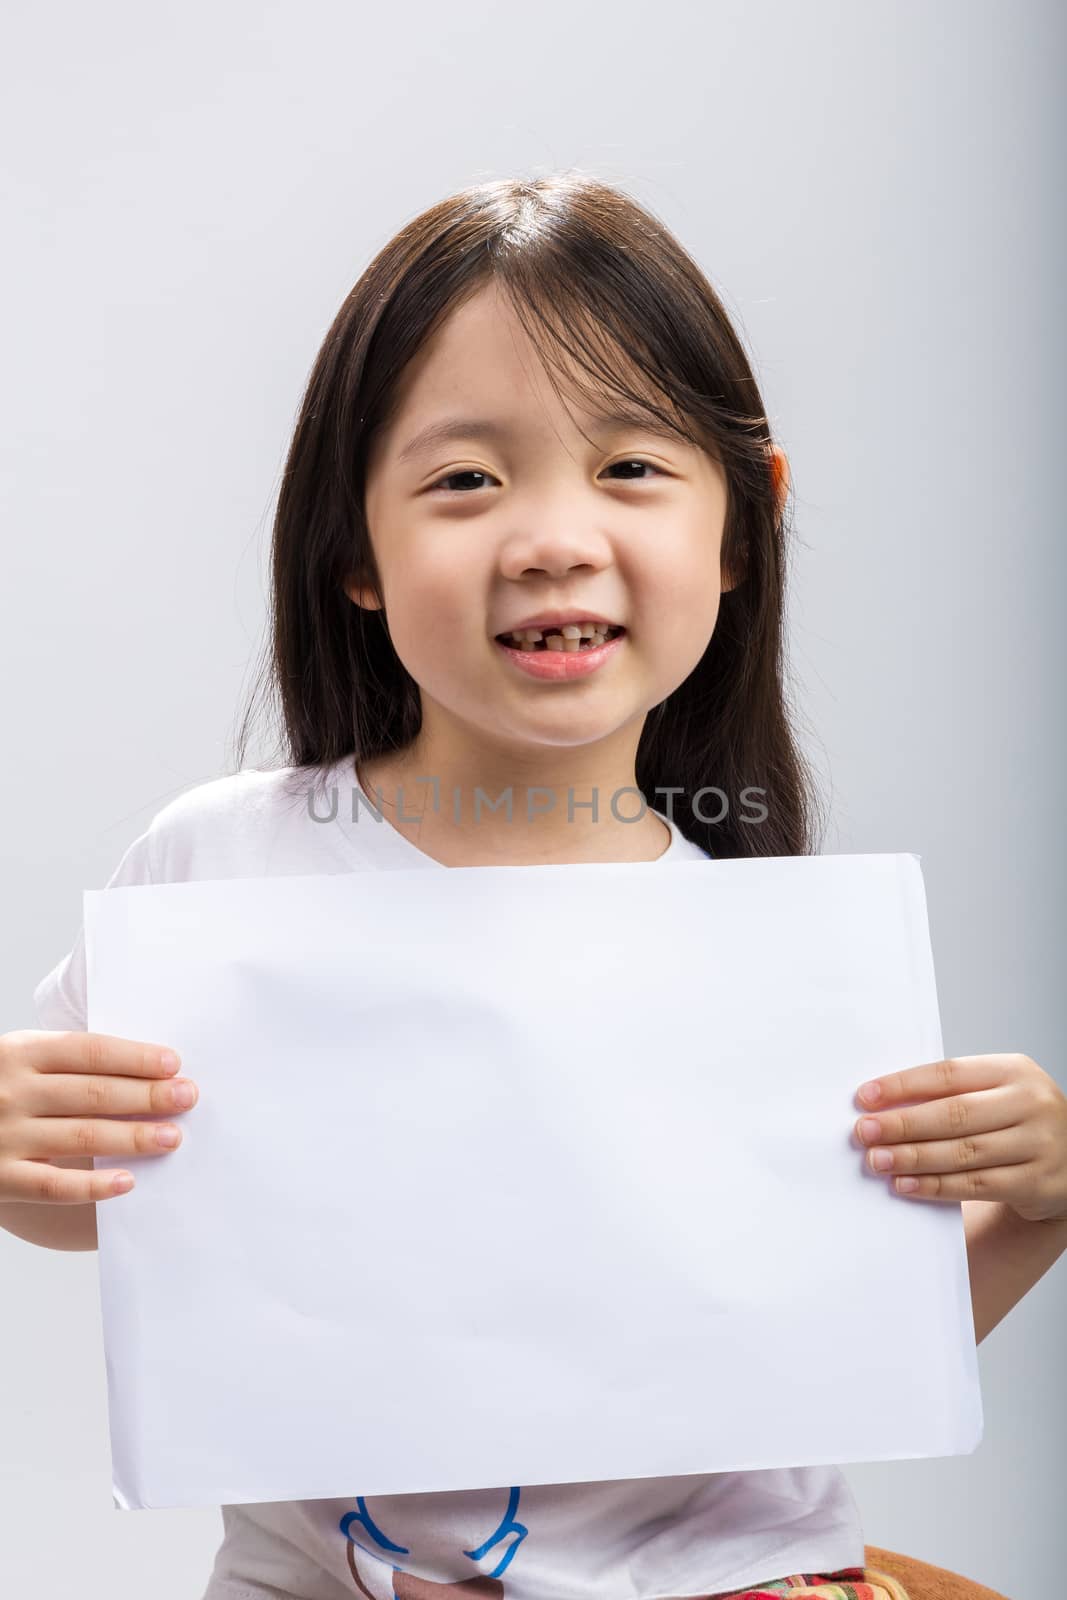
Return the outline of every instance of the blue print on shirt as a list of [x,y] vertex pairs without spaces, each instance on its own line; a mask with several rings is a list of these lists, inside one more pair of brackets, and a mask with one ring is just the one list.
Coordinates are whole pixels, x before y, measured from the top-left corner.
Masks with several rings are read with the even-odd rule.
[[[516,1517],[521,1491],[517,1485],[508,1490],[508,1502],[498,1525],[485,1541],[471,1549],[464,1549],[461,1553],[473,1562],[481,1563],[497,1545],[511,1541],[492,1571],[487,1573],[479,1567],[477,1576],[452,1583],[432,1584],[433,1589],[442,1596],[461,1591],[503,1595],[503,1588],[494,1582],[508,1567],[529,1530]],[[339,1528],[346,1540],[349,1569],[361,1594],[370,1595],[371,1591],[363,1584],[356,1565],[353,1547],[380,1560],[389,1557],[411,1555],[411,1549],[391,1537],[376,1523],[368,1508],[366,1497],[358,1496],[357,1501],[358,1510],[348,1512],[340,1519]],[[405,1582],[406,1566],[393,1562],[393,1600],[405,1600],[413,1580],[421,1594],[423,1582],[412,1576]],[[355,1529],[361,1529],[374,1548],[363,1542],[356,1536]],[[492,1590],[482,1587],[493,1582]]]

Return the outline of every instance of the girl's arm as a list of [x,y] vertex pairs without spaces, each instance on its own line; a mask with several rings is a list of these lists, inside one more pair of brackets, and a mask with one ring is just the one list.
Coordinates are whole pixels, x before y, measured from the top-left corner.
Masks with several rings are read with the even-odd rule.
[[1067,1218],[1032,1222],[1021,1218],[1002,1201],[963,1201],[962,1205],[976,1343],[980,1343],[1067,1249]]
[[[962,1205],[976,1343],[981,1341],[1067,1249],[1067,1097],[1053,1078],[1025,1053],[999,1053],[948,1058],[892,1073],[859,1087],[855,1101],[874,1112],[858,1119],[855,1130],[872,1170],[894,1173],[893,1187],[920,1203],[930,1200]],[[977,1200],[969,1197],[983,1190],[999,1198]]]
[[[3,1200],[0,1204],[0,1228],[29,1243],[56,1250],[77,1251],[96,1250],[98,1246],[96,1204],[91,1202],[80,1204],[57,1204]],[[51,1165],[74,1168],[93,1169],[93,1156],[51,1156]]]

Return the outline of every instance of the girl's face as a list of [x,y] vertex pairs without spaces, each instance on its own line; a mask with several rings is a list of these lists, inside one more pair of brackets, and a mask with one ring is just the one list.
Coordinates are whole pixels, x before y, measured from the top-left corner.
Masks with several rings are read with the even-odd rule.
[[[593,745],[616,766],[633,761],[645,716],[684,680],[702,657],[715,627],[721,591],[720,550],[727,505],[726,475],[703,451],[650,430],[644,421],[619,425],[576,412],[593,445],[584,438],[554,390],[513,311],[489,288],[452,313],[403,376],[396,419],[374,443],[366,475],[365,514],[382,584],[389,633],[397,654],[422,692],[421,758],[437,758],[442,767],[473,746],[491,763],[509,759],[528,770]],[[573,677],[533,677],[517,666],[495,637],[550,609],[603,618],[626,631],[595,672]],[[372,592],[352,574],[344,589],[356,604],[375,606]],[[418,442],[423,431],[456,422],[456,431]],[[537,658],[558,665],[578,659],[569,654]]]

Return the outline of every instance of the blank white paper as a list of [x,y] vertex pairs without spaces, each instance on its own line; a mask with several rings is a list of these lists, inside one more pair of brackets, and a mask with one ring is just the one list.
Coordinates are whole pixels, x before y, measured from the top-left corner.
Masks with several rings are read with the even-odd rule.
[[115,1505],[135,1509],[574,1482],[968,1454],[981,1440],[982,1415],[961,1206],[896,1197],[853,1138],[861,1081],[943,1056],[922,872],[914,854],[868,855],[374,872],[117,887],[84,893],[90,1030],[175,1046],[200,1091],[176,1153],[127,1161],[137,1187],[98,1206],[99,1263]]

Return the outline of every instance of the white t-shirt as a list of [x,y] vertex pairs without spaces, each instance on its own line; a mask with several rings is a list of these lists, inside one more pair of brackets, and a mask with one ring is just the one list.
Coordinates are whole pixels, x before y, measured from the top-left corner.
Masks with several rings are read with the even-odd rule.
[[[353,1600],[444,1600],[448,1595],[521,1600],[677,1600],[735,1590],[766,1579],[863,1565],[865,1550],[858,1508],[840,1468],[821,1466],[466,1491],[223,1505],[224,1536],[203,1600]],[[442,867],[373,810],[358,790],[350,755],[332,767],[248,770],[196,786],[165,806],[127,850],[106,887],[208,879]],[[34,1003],[42,1028],[86,1030],[84,935],[80,930],[73,950],[35,986]],[[659,862],[708,858],[666,817],[673,839]]]

